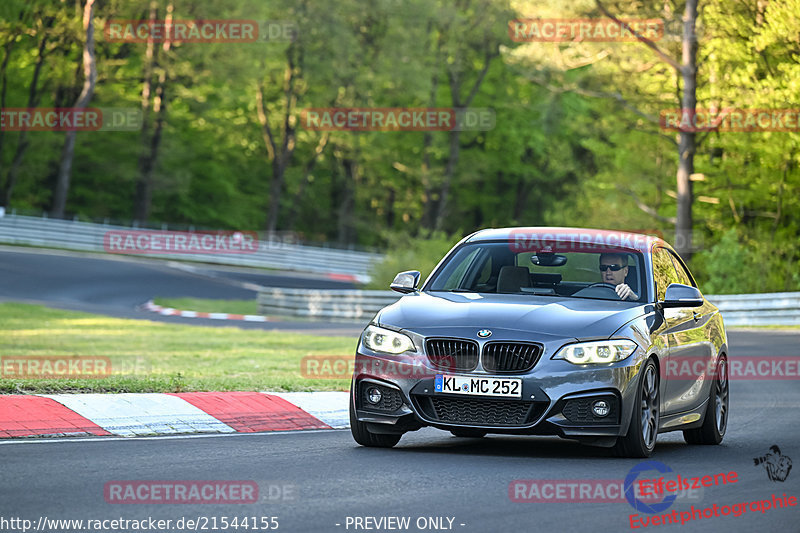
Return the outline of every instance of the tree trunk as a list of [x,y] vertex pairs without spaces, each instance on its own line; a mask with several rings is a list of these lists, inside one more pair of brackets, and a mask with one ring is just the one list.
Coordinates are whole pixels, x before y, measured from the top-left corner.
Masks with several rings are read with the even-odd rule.
[[[692,209],[693,200],[691,176],[694,172],[694,157],[696,150],[695,133],[690,131],[681,131],[679,142],[679,164],[677,172],[677,207],[675,240],[676,244],[676,251],[687,261],[691,258],[692,250],[692,228],[693,224]],[[687,0],[685,9],[681,72],[683,81],[682,113],[688,113],[690,117],[695,117],[697,100],[696,96],[697,80],[697,42],[696,33],[697,11],[697,0]]]
[[146,222],[149,218],[152,204],[153,177],[166,117],[166,103],[165,98],[166,80],[161,78],[157,87],[156,98],[153,109],[156,114],[156,121],[149,145],[145,147],[147,151],[140,160],[140,180],[137,184],[137,200],[136,204],[138,209],[135,215],[135,221]]
[[285,176],[285,170],[280,159],[277,158],[272,161],[272,177],[270,182],[269,195],[268,214],[266,228],[267,234],[273,234],[277,229],[280,206],[280,202]]
[[[7,81],[7,68],[13,47],[19,34],[14,34],[9,39],[4,46],[4,55],[2,63],[0,63],[0,109],[5,109],[6,105]],[[2,150],[5,131],[4,129],[0,128],[0,167],[2,164]]]
[[342,197],[339,206],[337,217],[337,240],[340,245],[345,245],[355,241],[353,217],[355,198],[355,188],[358,170],[356,162],[354,158],[347,157],[341,160],[343,171],[343,182],[341,188]]
[[310,183],[312,173],[320,156],[324,151],[327,145],[330,135],[329,131],[323,132],[313,153],[304,167],[303,175],[299,184],[298,189],[295,194],[287,218],[286,229],[290,231],[294,231],[299,208],[302,203],[306,188]]
[[296,145],[296,134],[294,120],[292,115],[297,103],[297,95],[295,91],[296,69],[300,61],[295,59],[294,54],[299,53],[294,43],[287,48],[287,66],[284,72],[284,88],[285,108],[283,118],[283,123],[280,132],[282,136],[280,146],[276,142],[275,136],[269,124],[269,119],[265,102],[263,86],[260,82],[257,86],[257,107],[258,117],[262,127],[262,133],[272,168],[272,175],[270,183],[267,220],[265,228],[268,234],[274,233],[277,229],[280,207],[280,202],[285,179],[285,172],[289,164]]
[[392,187],[388,185],[388,196],[386,204],[385,223],[386,226],[390,231],[394,229],[395,221],[395,214],[396,190]]
[[[80,110],[85,109],[88,105],[92,98],[97,78],[94,44],[94,38],[93,11],[95,0],[86,0],[83,16],[83,25],[86,35],[86,39],[82,56],[84,75],[84,83],[83,88],[73,108]],[[67,131],[64,147],[62,151],[55,191],[51,215],[56,218],[63,218],[65,211],[67,197],[69,189],[71,171],[74,154],[76,131]]]
[[[147,219],[147,209],[144,197],[148,194],[142,178],[144,161],[146,160],[146,151],[149,144],[148,135],[150,128],[150,115],[152,83],[155,49],[154,39],[150,36],[147,40],[142,68],[143,79],[141,103],[142,117],[142,127],[140,135],[140,140],[142,152],[139,159],[139,177],[136,184],[134,203],[134,221],[143,222]],[[149,19],[153,22],[157,17],[157,5],[156,1],[151,1]]]
[[[448,160],[440,192],[440,197],[434,224],[436,230],[442,229],[446,213],[452,179],[457,165],[460,152],[460,131],[455,129],[450,131],[450,144]],[[465,109],[471,104],[479,89],[487,73],[493,58],[497,56],[499,52],[486,48],[483,68],[470,89],[468,96],[462,102],[460,93],[461,89],[460,72],[448,71],[452,106],[455,112],[462,107]]]
[[[153,132],[149,133],[149,116],[152,70],[156,62],[152,38],[148,40],[144,70],[144,83],[142,93],[143,126],[141,138],[143,152],[139,159],[139,176],[136,187],[136,194],[134,208],[134,219],[139,222],[146,222],[150,215],[152,203],[153,176],[156,164],[163,128],[166,118],[166,99],[165,94],[167,82],[166,66],[160,64],[160,68],[153,105],[153,113],[157,116]],[[166,37],[162,47],[165,54],[170,50],[171,45],[170,32],[166,32]],[[166,25],[170,25],[173,17],[173,3],[167,5]],[[151,5],[150,17],[153,21],[157,16],[157,5],[154,1]]]
[[[433,144],[433,131],[426,130],[423,137],[421,179],[423,190],[423,199],[421,228],[428,229],[433,229],[433,223],[435,218],[436,204],[433,197],[434,186],[431,177],[431,148]],[[434,58],[433,72],[429,102],[429,108],[435,108],[438,89],[441,64],[441,56],[442,36],[440,32],[436,40],[436,50]],[[432,33],[432,24],[428,25],[428,33]]]
[[[20,167],[25,153],[29,145],[28,136],[28,131],[24,129],[20,132],[16,149],[6,179],[1,201],[3,206],[8,207],[10,204],[13,191],[17,181]],[[38,106],[40,95],[38,88],[38,83],[39,79],[46,55],[46,47],[48,39],[47,33],[44,33],[38,47],[38,53],[30,86],[27,107],[32,108]],[[51,26],[53,21],[50,19],[48,23],[44,26],[46,32]]]
[[451,131],[449,135],[449,155],[444,175],[434,227],[435,230],[441,230],[444,222],[451,184],[453,178],[460,154],[460,131]]

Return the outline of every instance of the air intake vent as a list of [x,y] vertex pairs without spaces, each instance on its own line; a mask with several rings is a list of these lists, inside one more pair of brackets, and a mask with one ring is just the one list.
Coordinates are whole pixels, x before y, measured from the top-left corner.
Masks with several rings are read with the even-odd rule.
[[519,343],[509,343],[493,342],[484,345],[483,364],[484,369],[490,372],[508,373],[525,372],[533,368],[540,358],[542,351],[541,347],[535,344]]
[[478,359],[478,344],[474,341],[462,339],[428,339],[426,343],[427,355],[430,362],[436,367],[445,370],[471,371],[477,367]]
[[476,398],[456,398],[445,396],[414,395],[412,398],[416,406],[424,416],[436,422],[447,424],[502,427],[516,427],[529,425],[537,420],[548,406],[549,402],[529,402],[514,400],[500,400]]

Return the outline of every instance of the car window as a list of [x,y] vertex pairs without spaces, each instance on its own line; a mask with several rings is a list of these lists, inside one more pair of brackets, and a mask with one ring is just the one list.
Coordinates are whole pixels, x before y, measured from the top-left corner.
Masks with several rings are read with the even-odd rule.
[[491,255],[487,255],[487,258],[484,262],[481,270],[475,282],[475,285],[484,285],[488,283],[491,277],[493,269],[493,261]]
[[679,280],[678,282],[689,286],[696,286],[693,282],[691,277],[680,261],[675,255],[670,252],[670,255],[672,260]]
[[516,265],[526,267],[531,274],[539,273],[550,274],[561,274],[563,279],[568,280],[594,283],[599,281],[598,266],[598,255],[593,253],[588,253],[576,254],[578,253],[567,254],[568,262],[563,266],[554,266],[544,267],[534,265],[531,260],[536,254],[531,252],[529,253],[520,253],[516,255]]
[[[619,300],[613,286],[619,283],[627,283],[638,297],[629,301],[648,301],[647,289],[640,274],[645,271],[643,254],[632,250],[619,252],[619,248],[594,246],[587,250],[572,251],[575,243],[563,243],[558,252],[515,252],[507,242],[468,243],[453,253],[434,275],[427,286],[427,290],[464,292],[517,294]],[[603,271],[599,268],[603,254],[615,256],[625,265],[615,284],[603,283]],[[507,270],[503,267],[517,267],[517,271]],[[521,275],[520,271],[528,273]]]
[[671,257],[668,251],[663,248],[655,248],[653,255],[653,273],[656,286],[657,301],[663,301],[665,297],[665,291],[669,284],[674,283],[681,283],[680,279],[676,271]]
[[[441,289],[444,290],[451,290],[460,287],[462,281],[469,267],[474,261],[481,251],[479,247],[468,250],[462,249],[457,255],[459,256],[457,261],[451,261],[447,264],[449,272],[444,272],[446,277]],[[464,250],[467,254],[461,254]]]

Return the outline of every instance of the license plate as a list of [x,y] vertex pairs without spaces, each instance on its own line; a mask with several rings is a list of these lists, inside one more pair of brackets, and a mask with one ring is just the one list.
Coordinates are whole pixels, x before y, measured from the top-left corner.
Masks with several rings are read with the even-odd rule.
[[522,394],[522,379],[516,378],[481,377],[440,375],[435,375],[434,391],[438,393],[461,394],[513,398],[521,398]]

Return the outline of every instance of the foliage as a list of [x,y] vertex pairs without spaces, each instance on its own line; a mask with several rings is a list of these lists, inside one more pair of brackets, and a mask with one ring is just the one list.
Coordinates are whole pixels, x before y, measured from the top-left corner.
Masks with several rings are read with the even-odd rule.
[[459,238],[455,236],[449,236],[443,232],[424,233],[418,237],[413,237],[403,234],[392,235],[384,260],[373,268],[372,278],[366,288],[381,290],[387,289],[397,273],[408,270],[418,270],[421,274],[421,285],[438,263],[451,248],[458,242]]
[[[676,213],[677,135],[658,126],[659,112],[680,107],[681,77],[640,42],[517,43],[506,35],[508,18],[584,18],[601,16],[597,1],[517,0],[355,0],[156,1],[161,18],[168,4],[174,4],[176,19],[241,19],[294,22],[298,31],[296,41],[277,40],[248,43],[177,43],[155,56],[152,79],[165,74],[165,126],[155,162],[150,222],[251,230],[264,229],[270,205],[277,204],[277,230],[295,232],[308,241],[386,248],[391,256],[374,284],[383,289],[397,270],[432,265],[458,236],[487,226],[558,225],[661,231],[670,239]],[[699,278],[711,280],[724,254],[754,250],[776,262],[756,289],[799,290],[797,238],[800,224],[800,132],[744,132],[698,133],[693,204],[696,253],[690,265]],[[799,0],[699,1],[698,102],[699,108],[800,108]],[[41,107],[72,106],[82,83],[80,1],[7,0],[0,11],[0,65],[7,59],[3,107],[27,107],[41,44],[45,58],[35,90]],[[67,212],[82,218],[131,220],[149,132],[78,132]],[[462,101],[489,58],[490,62],[470,107],[493,109],[497,121],[490,131],[461,131],[454,151],[450,132],[389,131],[316,131],[302,125],[301,110],[314,107],[445,107],[453,105],[456,86]],[[96,5],[98,83],[91,106],[141,108],[147,44],[109,42],[101,28],[112,19],[146,19],[151,0],[107,0]],[[0,131],[0,191],[23,144],[18,177],[8,209],[49,211],[64,133]],[[622,17],[661,18],[670,22],[658,46],[672,58],[680,58],[681,2],[605,0],[603,6]],[[263,84],[265,117],[279,140],[292,146],[279,192],[271,192],[275,170],[257,111],[257,84]],[[454,166],[440,235],[430,235],[451,162]],[[736,287],[751,286],[731,271]],[[288,74],[295,84],[287,91]]]
[[710,294],[732,294],[778,292],[793,290],[800,285],[800,249],[796,241],[786,240],[777,241],[767,238],[748,238],[741,241],[735,229],[730,229],[723,235],[722,239],[710,249],[699,253],[696,258],[698,270],[701,274],[697,280],[703,292]]

